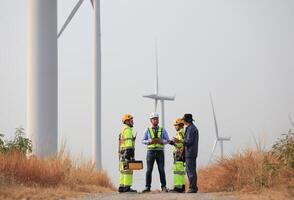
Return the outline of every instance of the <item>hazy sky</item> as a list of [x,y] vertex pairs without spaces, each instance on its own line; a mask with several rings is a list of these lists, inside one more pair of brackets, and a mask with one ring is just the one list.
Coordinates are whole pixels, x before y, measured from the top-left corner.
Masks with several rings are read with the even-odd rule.
[[[286,115],[290,114],[294,117],[294,76],[294,0],[288,0],[175,0],[101,0],[102,52],[102,131],[103,167],[107,169],[114,183],[118,183],[118,168],[117,153],[118,135],[120,131],[122,114],[131,112],[135,117],[135,127],[139,139],[143,138],[143,133],[149,124],[148,115],[153,109],[153,100],[143,99],[142,95],[154,92],[154,37],[158,40],[160,84],[160,94],[176,95],[176,101],[166,103],[166,127],[171,138],[175,133],[172,124],[173,120],[188,111],[194,114],[200,133],[200,142],[198,164],[203,166],[207,163],[215,137],[212,112],[209,100],[209,90],[213,96],[221,135],[233,137],[230,142],[225,143],[225,154],[231,154],[253,145],[252,132],[259,138],[265,139],[268,148],[283,133],[291,127]],[[89,157],[91,153],[92,80],[93,12],[90,2],[86,0],[67,29],[59,39],[59,142],[66,141],[68,147],[73,155]],[[12,138],[15,127],[22,125],[26,127],[26,24],[27,1],[1,0],[0,17],[0,132]],[[58,0],[58,23],[59,29],[78,0]],[[172,187],[172,158],[171,147],[166,149],[166,168],[168,180],[168,187]],[[135,173],[135,188],[143,189],[145,169]],[[138,140],[136,144],[136,157],[145,161],[146,149]],[[153,185],[159,186],[158,173],[155,166]],[[216,153],[219,154],[219,146]]]

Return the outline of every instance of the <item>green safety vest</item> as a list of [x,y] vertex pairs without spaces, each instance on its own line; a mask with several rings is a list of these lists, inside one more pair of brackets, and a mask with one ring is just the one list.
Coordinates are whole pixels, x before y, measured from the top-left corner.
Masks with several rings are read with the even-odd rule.
[[[164,147],[164,145],[160,144],[151,144],[147,145],[147,148],[150,149],[163,149]],[[157,138],[155,136],[155,134],[153,130],[153,128],[148,128],[148,131],[151,137],[151,139]],[[164,130],[160,127],[158,127],[157,139],[158,138],[162,138],[162,130]]]
[[122,130],[120,134],[119,140],[120,150],[130,149],[134,149],[133,132],[132,128],[127,125],[125,125]]

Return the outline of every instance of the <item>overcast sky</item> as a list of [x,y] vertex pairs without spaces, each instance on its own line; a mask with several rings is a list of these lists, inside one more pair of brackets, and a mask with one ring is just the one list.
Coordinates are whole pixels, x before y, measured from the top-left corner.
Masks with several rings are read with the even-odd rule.
[[[102,131],[103,168],[107,169],[114,183],[118,183],[118,167],[117,152],[118,136],[121,126],[121,116],[125,113],[132,113],[135,118],[135,129],[140,140],[149,124],[148,115],[153,109],[153,100],[143,99],[142,95],[154,92],[155,77],[154,38],[158,40],[160,86],[159,91],[165,95],[176,95],[176,101],[166,103],[166,128],[171,138],[175,133],[171,122],[177,117],[181,117],[186,111],[193,114],[200,132],[200,142],[198,164],[202,166],[207,164],[215,137],[212,112],[209,100],[209,90],[212,94],[221,135],[233,137],[231,141],[225,143],[225,154],[230,155],[253,145],[252,134],[261,139],[270,147],[279,136],[291,127],[287,115],[291,114],[294,119],[294,77],[294,0],[288,0],[165,0],[101,0],[102,52]],[[67,147],[73,155],[89,157],[91,153],[92,86],[93,12],[90,2],[86,0],[71,23],[58,41],[59,53],[59,142],[66,141]],[[13,137],[14,128],[20,126],[26,127],[26,39],[27,1],[1,0],[0,17],[0,132],[6,134],[6,138]],[[58,23],[59,29],[77,0],[58,0]],[[166,149],[166,166],[168,186],[172,187],[172,158],[171,147]],[[140,189],[144,188],[145,170],[135,173],[135,188]],[[145,161],[146,149],[138,140],[136,144],[136,158]],[[158,173],[155,166],[153,185],[159,187]],[[216,154],[220,152],[218,147]]]

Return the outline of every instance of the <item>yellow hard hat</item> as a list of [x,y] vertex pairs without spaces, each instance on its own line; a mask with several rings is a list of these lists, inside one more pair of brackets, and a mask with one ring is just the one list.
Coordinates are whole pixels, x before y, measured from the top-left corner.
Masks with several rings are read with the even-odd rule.
[[178,118],[174,121],[174,125],[177,125],[184,124],[184,122],[182,118]]
[[123,114],[122,121],[123,123],[128,120],[133,119],[133,116],[129,114],[125,114],[124,116]]

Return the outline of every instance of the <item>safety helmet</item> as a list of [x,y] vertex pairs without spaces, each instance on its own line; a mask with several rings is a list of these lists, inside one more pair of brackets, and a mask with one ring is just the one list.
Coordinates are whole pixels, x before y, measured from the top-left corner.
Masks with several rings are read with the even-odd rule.
[[154,112],[153,111],[150,115],[149,119],[158,118],[159,118],[159,117],[158,113]]
[[133,119],[133,116],[130,114],[126,114],[122,116],[122,122],[125,123],[125,121],[132,119]]
[[177,125],[184,124],[184,120],[181,118],[176,118],[175,122],[174,120],[174,125]]

